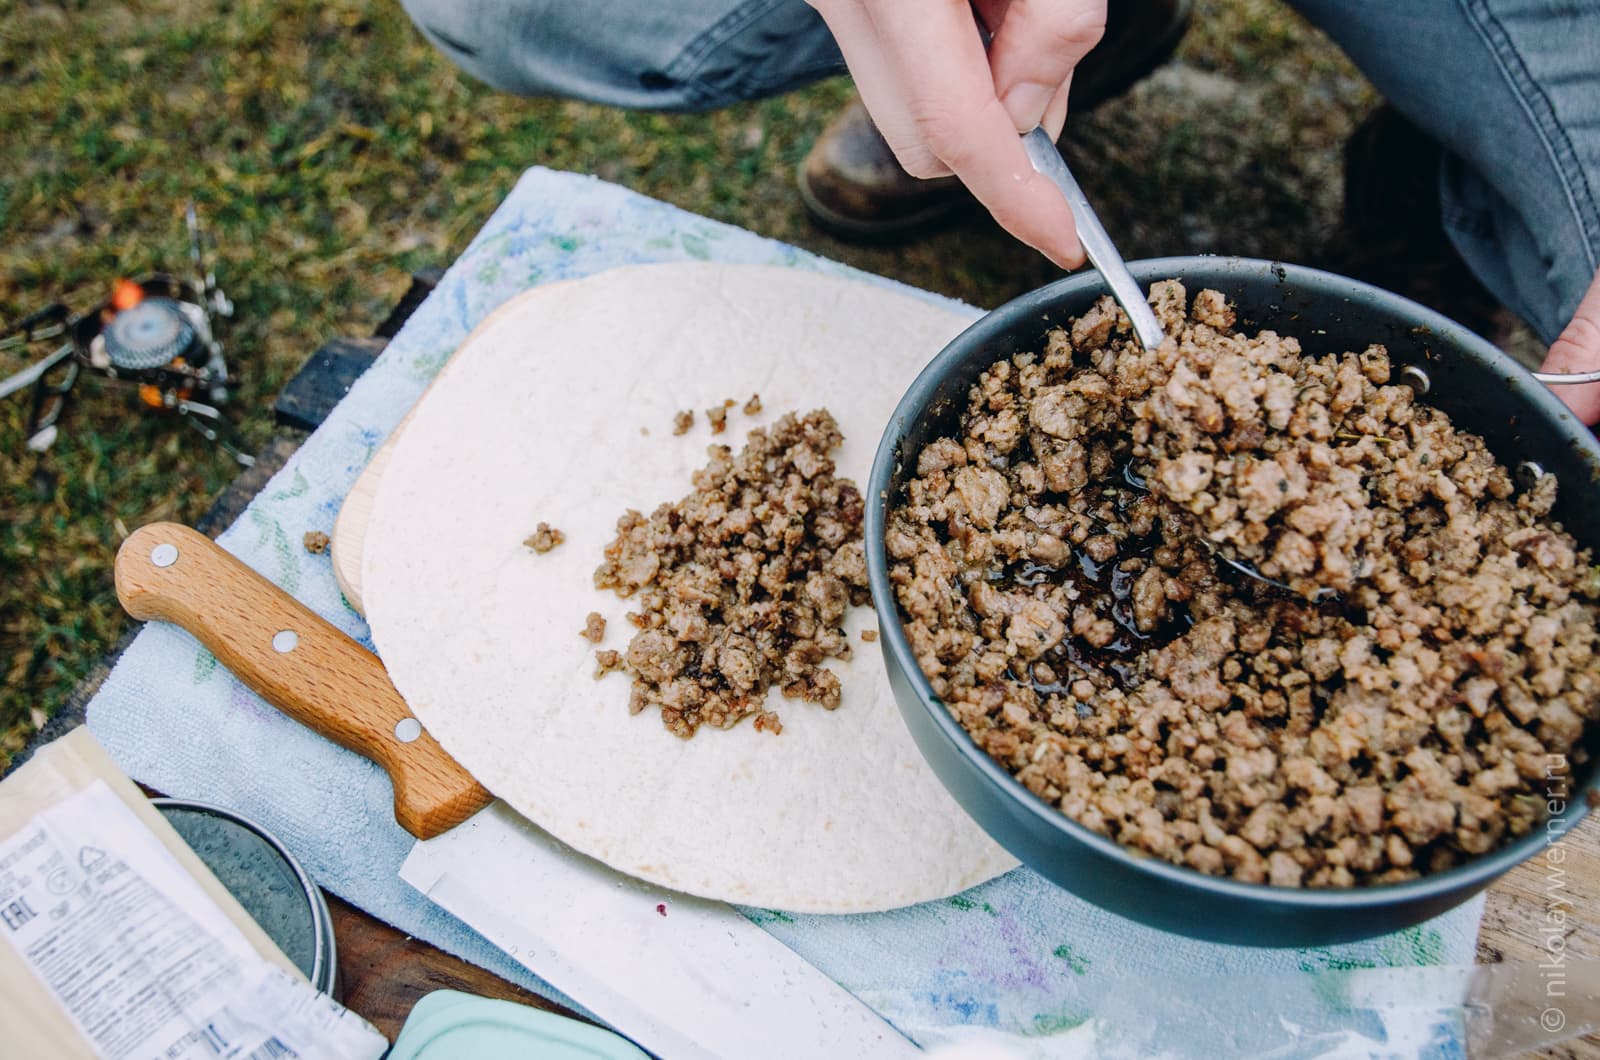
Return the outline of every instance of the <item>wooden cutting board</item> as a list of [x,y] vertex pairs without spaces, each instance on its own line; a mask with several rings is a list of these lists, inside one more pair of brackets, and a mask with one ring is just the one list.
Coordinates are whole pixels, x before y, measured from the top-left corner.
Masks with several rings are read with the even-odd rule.
[[331,537],[331,559],[335,577],[345,598],[356,611],[365,614],[361,593],[361,560],[367,523],[390,454],[409,421],[409,413],[371,458],[367,466],[353,485],[338,513]]

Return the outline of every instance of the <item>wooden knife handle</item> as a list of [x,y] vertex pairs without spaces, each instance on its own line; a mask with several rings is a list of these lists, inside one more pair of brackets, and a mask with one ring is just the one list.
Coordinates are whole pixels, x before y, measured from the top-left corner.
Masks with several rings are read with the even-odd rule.
[[176,523],[155,523],[140,528],[122,544],[115,562],[117,594],[128,613],[139,620],[162,619],[190,632],[243,682],[284,713],[327,738],[379,764],[394,784],[396,821],[414,836],[425,840],[455,826],[491,801],[492,796],[449,756],[413,716],[377,657],[198,532]]

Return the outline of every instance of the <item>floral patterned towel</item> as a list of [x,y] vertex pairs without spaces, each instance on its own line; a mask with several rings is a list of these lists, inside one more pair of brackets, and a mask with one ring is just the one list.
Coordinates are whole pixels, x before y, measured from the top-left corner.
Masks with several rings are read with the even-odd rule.
[[[951,899],[873,916],[823,917],[750,910],[745,913],[919,1041],[937,1040],[956,1028],[994,1028],[1063,1046],[1099,1023],[1099,1052],[1117,1035],[1140,1053],[1168,1047],[1177,1055],[1204,1055],[1210,1034],[1234,1034],[1267,997],[1336,1019],[1349,1019],[1309,971],[1396,965],[1470,964],[1482,901],[1393,936],[1344,947],[1267,951],[1212,945],[1153,931],[1079,901],[1024,869]],[[328,556],[307,554],[300,541],[306,530],[330,531],[343,497],[371,455],[474,325],[503,301],[528,287],[632,263],[692,260],[778,264],[886,281],[587,177],[533,168],[521,181],[370,370],[220,540],[225,547],[369,648],[368,628],[335,586]],[[217,803],[254,818],[279,836],[326,889],[404,930],[552,997],[559,994],[397,878],[411,839],[393,822],[389,781],[377,768],[287,720],[248,691],[187,635],[159,622],[141,631],[88,709],[88,726],[131,776],[175,796]],[[1443,1056],[1453,1051],[1451,1034],[1434,1034]],[[1121,1012],[1126,1026],[1107,1030],[1106,1016]],[[1226,1051],[1237,1056],[1246,1040],[1233,1037]]]

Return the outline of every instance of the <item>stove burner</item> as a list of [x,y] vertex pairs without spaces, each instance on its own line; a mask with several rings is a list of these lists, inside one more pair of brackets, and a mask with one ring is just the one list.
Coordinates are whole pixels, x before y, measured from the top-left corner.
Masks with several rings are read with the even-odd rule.
[[166,298],[150,297],[116,315],[105,329],[104,336],[106,353],[113,365],[124,370],[139,371],[165,366],[186,352],[196,339],[195,329],[177,302]]
[[[0,325],[0,355],[22,348],[35,363],[0,379],[0,401],[19,393],[29,394],[25,437],[28,450],[42,454],[54,443],[69,397],[80,375],[130,393],[132,407],[181,419],[248,468],[254,462],[221,407],[228,401],[229,368],[216,332],[219,320],[233,317],[234,308],[206,264],[198,216],[191,202],[185,214],[190,240],[192,279],[155,271],[137,280],[122,277],[110,285],[109,298],[81,313],[74,313],[64,304],[54,303],[9,326]],[[53,345],[41,358],[34,345],[47,342]]]

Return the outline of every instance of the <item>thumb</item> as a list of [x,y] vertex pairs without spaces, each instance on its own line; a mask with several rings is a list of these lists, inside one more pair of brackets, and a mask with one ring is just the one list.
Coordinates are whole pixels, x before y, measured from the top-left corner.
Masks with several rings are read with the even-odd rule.
[[[1552,345],[1541,367],[1544,372],[1582,372],[1600,370],[1600,271],[1595,277],[1571,321]],[[1592,426],[1600,421],[1600,383],[1575,386],[1556,386],[1554,392],[1584,422]]]
[[1010,0],[993,38],[989,55],[996,93],[1019,132],[1027,132],[1042,121],[1049,106],[1078,63],[1103,37],[1106,19],[1106,0]]

